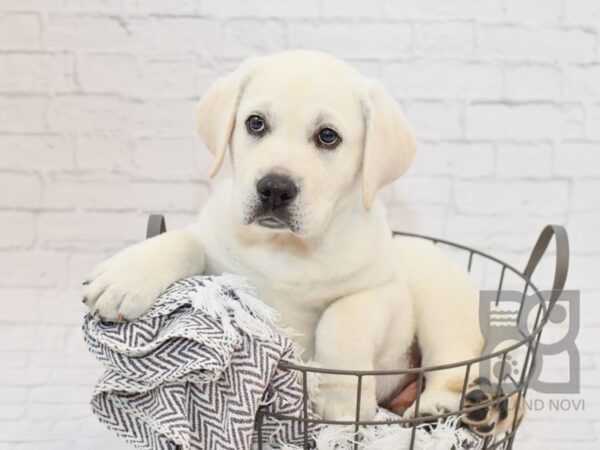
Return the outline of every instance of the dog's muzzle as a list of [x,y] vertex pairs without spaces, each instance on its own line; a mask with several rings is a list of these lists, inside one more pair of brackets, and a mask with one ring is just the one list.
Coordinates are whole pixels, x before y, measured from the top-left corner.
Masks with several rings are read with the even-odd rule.
[[272,173],[263,177],[257,182],[256,187],[257,192],[260,203],[256,219],[259,225],[269,228],[279,229],[280,228],[289,227],[289,214],[288,207],[298,194],[298,188],[294,182],[288,176]]

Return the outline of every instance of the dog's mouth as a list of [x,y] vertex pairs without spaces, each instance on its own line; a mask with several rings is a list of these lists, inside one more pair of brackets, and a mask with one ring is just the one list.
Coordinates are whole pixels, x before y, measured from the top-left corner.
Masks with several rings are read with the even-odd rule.
[[278,229],[289,228],[289,226],[286,222],[279,218],[272,216],[267,216],[256,219],[256,222],[261,226],[272,229]]
[[289,230],[293,232],[296,232],[294,225],[294,221],[291,212],[286,208],[269,208],[264,205],[257,205],[249,216],[246,222],[248,224],[254,224],[264,228],[276,231],[282,231]]

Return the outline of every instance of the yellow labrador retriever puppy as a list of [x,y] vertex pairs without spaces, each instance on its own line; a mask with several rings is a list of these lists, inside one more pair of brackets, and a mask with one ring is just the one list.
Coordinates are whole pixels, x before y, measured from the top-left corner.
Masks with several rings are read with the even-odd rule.
[[[95,268],[84,293],[90,310],[109,320],[135,319],[147,311],[162,291],[176,280],[196,274],[227,272],[246,276],[257,289],[261,298],[279,312],[284,323],[298,331],[297,341],[305,350],[304,356],[332,369],[394,369],[408,367],[414,342],[418,342],[425,367],[477,357],[484,346],[478,323],[478,294],[465,272],[431,244],[417,239],[393,239],[382,207],[374,198],[380,189],[399,177],[409,167],[415,150],[415,136],[396,102],[379,83],[367,79],[344,62],[324,54],[307,51],[291,51],[245,62],[236,72],[217,81],[203,96],[198,106],[197,125],[201,138],[216,159],[211,173],[216,174],[226,156],[232,160],[233,176],[216,189],[194,225],[185,230],[170,232],[129,247]],[[429,373],[418,411],[423,414],[458,409],[464,374],[463,369]],[[316,410],[328,420],[354,415],[356,379],[325,375],[321,384]],[[377,403],[387,401],[406,380],[389,377],[364,378],[362,419],[373,417]],[[471,422],[484,434],[502,429],[503,410]]]

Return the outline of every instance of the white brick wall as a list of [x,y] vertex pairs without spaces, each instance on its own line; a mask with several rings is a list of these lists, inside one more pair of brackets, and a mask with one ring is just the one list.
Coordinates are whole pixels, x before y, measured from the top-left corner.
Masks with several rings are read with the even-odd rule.
[[194,103],[210,82],[247,56],[296,47],[322,49],[344,57],[371,76],[380,78],[403,104],[421,139],[415,164],[408,175],[383,194],[390,205],[390,219],[394,227],[438,234],[495,252],[521,267],[539,230],[548,222],[566,223],[571,233],[573,258],[570,287],[583,289],[581,343],[584,412],[531,412],[520,435],[518,448],[588,450],[600,443],[600,351],[597,345],[600,328],[600,280],[598,273],[600,218],[600,2],[596,0],[351,0],[266,1],[180,0],[0,0],[0,385],[0,450],[44,450],[126,448],[91,416],[87,402],[101,368],[85,350],[80,333],[80,284],[89,269],[109,254],[143,237],[146,214],[157,210],[167,214],[171,228],[189,222],[210,191],[206,178],[211,158],[199,149],[193,126]]

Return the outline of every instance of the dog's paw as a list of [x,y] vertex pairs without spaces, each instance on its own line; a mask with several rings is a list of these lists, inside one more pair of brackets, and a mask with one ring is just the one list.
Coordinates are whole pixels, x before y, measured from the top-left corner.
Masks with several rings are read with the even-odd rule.
[[404,413],[403,418],[425,417],[437,415],[439,414],[458,410],[460,402],[460,395],[450,390],[442,389],[426,389],[421,394],[419,399],[418,412],[416,408],[417,404],[416,400]]
[[[498,390],[497,387],[493,387],[491,383],[487,378],[479,377],[470,384],[465,397],[464,408],[471,408],[481,404],[481,407],[474,410],[461,417],[461,421],[472,431],[481,436],[486,436],[498,434],[507,431],[512,427],[517,411],[517,394],[509,396],[505,396],[502,389]],[[524,414],[524,402],[521,400],[518,410],[518,423]]]
[[94,316],[110,321],[117,321],[135,319],[142,315],[149,309],[166,287],[158,266],[154,263],[156,255],[150,254],[143,248],[136,245],[117,254],[96,267],[84,284],[84,293],[83,302]]
[[[319,386],[314,403],[315,412],[322,418],[326,420],[355,420],[356,416],[357,396],[357,384],[350,382],[341,380],[338,375],[335,382],[322,380]],[[377,405],[374,380],[369,380],[365,377],[362,384],[359,419],[365,421],[372,420],[376,415]]]

